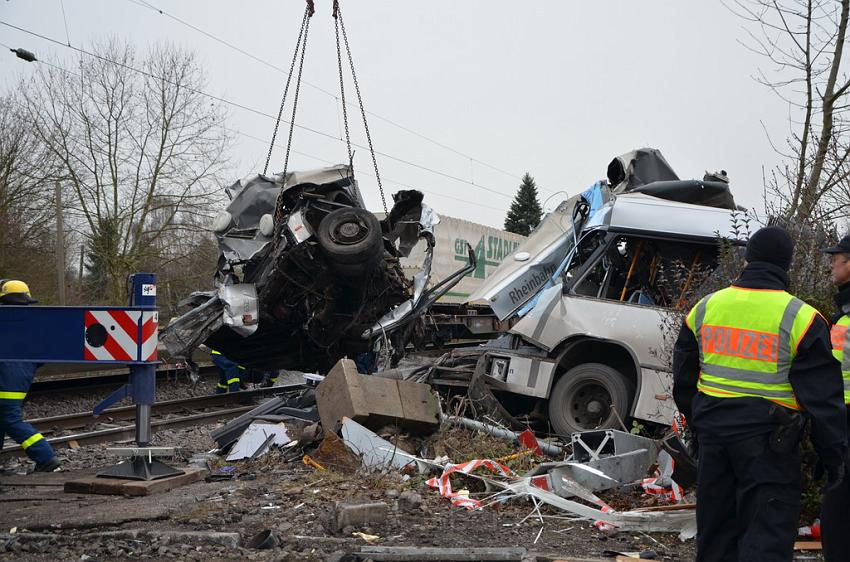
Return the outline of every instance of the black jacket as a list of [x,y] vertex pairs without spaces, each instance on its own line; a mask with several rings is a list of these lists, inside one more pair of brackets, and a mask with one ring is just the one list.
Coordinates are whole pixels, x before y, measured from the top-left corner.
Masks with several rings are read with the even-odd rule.
[[838,292],[834,298],[836,306],[836,311],[830,319],[830,324],[835,324],[843,315],[850,314],[850,281],[838,287]]
[[[789,374],[789,379],[799,403],[812,422],[812,441],[825,464],[839,463],[846,443],[846,411],[843,398],[843,386],[840,364],[832,357],[828,323],[819,314],[801,340]],[[687,326],[683,325],[674,349],[673,363],[674,385],[673,393],[676,404],[700,438],[709,441],[722,441],[737,440],[772,431],[779,422],[769,414],[774,403],[764,399],[753,397],[729,399],[716,398],[696,391],[700,368],[698,344],[695,335]],[[782,290],[788,290],[788,276],[780,267],[764,262],[753,262],[748,265],[733,285],[737,287]]]

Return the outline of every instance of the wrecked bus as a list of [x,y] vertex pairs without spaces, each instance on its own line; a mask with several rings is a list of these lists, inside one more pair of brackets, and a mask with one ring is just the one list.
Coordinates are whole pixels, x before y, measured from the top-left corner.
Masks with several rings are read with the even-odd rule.
[[618,427],[626,418],[669,425],[673,417],[672,377],[664,326],[670,332],[672,310],[679,306],[697,268],[709,272],[717,266],[718,236],[734,238],[736,208],[724,174],[701,180],[680,180],[658,150],[640,149],[615,158],[608,167],[608,178],[562,203],[469,299],[488,304],[501,320],[517,319],[510,332],[478,349],[475,366],[488,390],[511,416],[545,420],[560,435],[592,429]]

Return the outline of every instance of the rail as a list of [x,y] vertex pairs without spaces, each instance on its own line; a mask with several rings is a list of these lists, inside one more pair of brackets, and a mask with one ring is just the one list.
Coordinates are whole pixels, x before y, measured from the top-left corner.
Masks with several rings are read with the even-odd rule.
[[[230,393],[204,396],[158,402],[152,405],[152,416],[157,417],[151,421],[152,433],[164,429],[174,429],[234,418],[256,407],[253,399],[294,392],[306,387],[302,384],[296,384]],[[26,420],[47,437],[47,441],[56,449],[111,442],[132,441],[135,434],[135,406],[108,409],[97,419],[88,412]],[[16,444],[0,449],[0,457],[23,456],[23,450]],[[85,429],[97,425],[112,425],[117,422],[132,422],[116,427],[105,427],[50,437],[49,435],[61,431]],[[210,411],[199,412],[198,410],[211,408]]]
[[[64,392],[71,390],[91,390],[101,387],[112,386],[126,382],[129,374],[128,367],[91,372],[79,371],[81,372],[37,374],[28,394],[37,395]],[[183,374],[183,370],[173,364],[162,364],[157,366],[157,381],[174,378],[178,378]],[[203,377],[213,376],[217,374],[215,366],[211,363],[201,363],[199,374]],[[185,378],[188,382],[188,374]]]

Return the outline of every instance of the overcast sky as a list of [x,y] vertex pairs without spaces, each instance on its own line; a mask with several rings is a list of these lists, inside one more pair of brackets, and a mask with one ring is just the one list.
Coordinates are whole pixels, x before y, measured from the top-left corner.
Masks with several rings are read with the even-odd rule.
[[[727,169],[739,204],[760,207],[763,169],[777,164],[764,129],[781,143],[787,132],[788,107],[752,78],[763,61],[739,44],[746,36],[741,22],[717,0],[619,1],[555,0],[532,2],[497,0],[342,0],[341,4],[369,121],[379,166],[387,194],[410,187],[426,192],[426,201],[440,213],[500,227],[523,172],[535,177],[548,210],[567,194],[573,195],[603,177],[610,158],[642,145],[659,148],[681,178],[701,178],[705,170]],[[282,73],[133,0],[0,0],[0,20],[79,47],[111,34],[143,48],[166,40],[196,51],[209,76],[205,91],[269,114],[276,114],[286,78]],[[278,67],[288,69],[304,7],[303,0],[224,1],[214,0],[149,0],[149,4]],[[304,77],[296,122],[334,138],[296,128],[290,169],[314,168],[346,160],[338,99],[339,86],[330,0],[316,0],[317,11],[311,22]],[[234,179],[262,170],[274,121],[230,105],[228,126],[236,131]],[[33,50],[39,58],[73,62],[73,51],[0,25],[0,44]],[[368,152],[357,148],[355,165],[368,206],[375,211],[381,206]],[[0,51],[0,85],[7,89],[34,66]],[[349,108],[354,142],[365,145],[365,135],[356,108]],[[279,136],[271,168],[282,170],[285,133]],[[351,103],[357,103],[350,80],[345,91]]]

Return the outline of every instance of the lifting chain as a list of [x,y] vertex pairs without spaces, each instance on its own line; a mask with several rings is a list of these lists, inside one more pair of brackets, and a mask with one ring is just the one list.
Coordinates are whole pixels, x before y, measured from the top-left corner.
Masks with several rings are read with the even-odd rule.
[[301,80],[305,58],[307,38],[309,30],[309,20],[308,18],[304,31],[304,42],[302,46],[301,55],[299,63],[298,74],[295,89],[289,132],[286,147],[283,174],[284,181],[286,181],[286,174],[288,170],[288,162],[290,154],[293,133],[295,125],[295,121],[300,90]]
[[339,25],[339,21],[337,14],[338,7],[336,2],[334,2],[334,18],[335,34],[338,63],[340,90],[342,105],[343,120],[349,164],[353,170],[353,154],[351,144],[347,110],[347,105],[345,101],[345,94],[343,70],[343,60],[341,52]]
[[[302,21],[302,25],[296,45],[295,51],[274,131],[266,163],[263,174],[265,175],[270,159],[289,87],[294,71],[296,61],[298,61],[298,73],[296,79],[293,106],[290,121],[290,125],[285,152],[284,166],[282,176],[281,195],[285,185],[297,109],[309,30],[310,18],[314,12],[312,0],[307,0],[307,7]],[[281,220],[283,213],[283,197],[278,196],[275,209],[274,218],[276,236],[282,228]],[[300,48],[300,60],[299,57],[299,46]]]
[[[363,122],[384,212],[388,213],[387,203],[378,168],[376,156],[372,141],[349,43],[338,0],[334,0],[333,4],[341,99],[349,164],[353,171],[353,155],[345,96],[343,70],[343,60],[340,36],[341,32]],[[263,174],[267,173],[284,108],[296,64],[298,62],[298,72],[295,85],[294,99],[284,161],[283,179],[285,183],[294,128],[309,29],[310,19],[314,13],[314,0],[306,0],[307,4],[302,21],[294,53],[269,148]],[[279,224],[282,212],[282,198],[278,197],[275,213],[275,223]]]
[[347,150],[350,163],[353,159],[347,115],[342,72],[342,55],[340,47],[339,35],[341,30],[347,56],[362,118],[369,149],[373,163],[375,175],[380,194],[384,212],[388,214],[386,199],[379,173],[377,162],[359,86],[352,57],[351,51],[338,0],[333,1],[333,15],[335,22],[335,26],[340,82],[341,98],[346,137]]
[[[306,47],[307,34],[309,26],[309,18],[314,14],[313,0],[307,0],[307,6],[302,21],[294,52],[286,82],[285,88],[273,132],[266,161],[263,171],[263,175],[266,175],[269,166],[285,103],[297,60],[300,48],[302,52],[301,63],[303,68],[303,52]],[[289,146],[287,146],[287,155],[286,159],[288,160]],[[300,69],[298,83],[300,84]],[[297,90],[296,92],[296,105],[297,103]],[[297,83],[296,89],[299,87]]]

